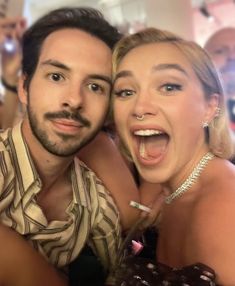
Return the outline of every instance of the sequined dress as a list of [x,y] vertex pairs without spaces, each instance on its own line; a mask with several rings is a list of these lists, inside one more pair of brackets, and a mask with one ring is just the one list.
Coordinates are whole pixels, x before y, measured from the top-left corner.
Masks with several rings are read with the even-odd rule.
[[214,271],[206,265],[199,263],[192,265],[187,266],[180,269],[175,269],[161,263],[156,264],[154,260],[155,253],[155,247],[152,245],[153,241],[148,242],[148,244],[144,251],[139,255],[135,255],[128,253],[122,261],[117,269],[116,274],[116,286],[162,286],[160,285],[167,286],[220,286],[215,281],[216,276]]

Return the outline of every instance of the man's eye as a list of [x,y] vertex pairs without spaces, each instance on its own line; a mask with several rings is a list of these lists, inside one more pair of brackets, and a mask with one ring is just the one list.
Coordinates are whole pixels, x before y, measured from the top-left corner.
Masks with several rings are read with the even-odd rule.
[[52,81],[56,81],[57,82],[62,80],[63,79],[62,75],[61,75],[57,73],[53,73],[49,75],[49,77]]
[[103,93],[104,92],[104,88],[98,84],[94,83],[90,83],[89,85],[88,83],[88,88],[92,91],[98,93]]
[[177,91],[182,90],[182,86],[178,84],[174,84],[168,83],[163,85],[162,85],[161,89],[166,92]]
[[216,49],[212,52],[216,55],[225,55],[229,53],[229,50],[225,48],[219,48],[217,49]]
[[216,50],[215,49],[214,54],[219,54],[217,55],[222,54],[224,53],[224,50]]
[[134,94],[134,91],[133,90],[123,89],[124,90],[120,90],[114,91],[115,96],[118,97],[128,97]]

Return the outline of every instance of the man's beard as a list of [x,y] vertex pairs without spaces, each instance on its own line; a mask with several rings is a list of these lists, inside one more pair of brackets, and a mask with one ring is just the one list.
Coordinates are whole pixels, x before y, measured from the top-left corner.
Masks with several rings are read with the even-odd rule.
[[[66,157],[74,155],[85,145],[89,143],[96,135],[99,131],[103,123],[103,122],[94,130],[84,138],[82,139],[78,137],[77,140],[74,136],[66,134],[56,134],[61,139],[61,143],[53,142],[49,137],[47,131],[40,128],[40,125],[36,115],[33,111],[29,103],[27,107],[27,111],[29,122],[32,132],[37,139],[46,150],[52,154],[58,156],[62,157]],[[45,119],[68,118],[78,121],[83,126],[80,128],[88,128],[92,125],[88,120],[78,115],[78,112],[72,112],[63,111],[55,113],[46,113],[44,116]],[[72,143],[65,144],[65,143],[71,141]]]

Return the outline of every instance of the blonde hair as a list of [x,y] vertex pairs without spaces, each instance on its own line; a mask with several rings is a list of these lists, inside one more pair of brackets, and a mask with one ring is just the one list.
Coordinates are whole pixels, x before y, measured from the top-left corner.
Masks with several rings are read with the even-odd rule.
[[209,100],[213,94],[218,94],[219,98],[219,114],[213,120],[205,130],[205,136],[211,152],[219,157],[228,159],[232,157],[234,153],[234,145],[227,115],[222,86],[215,68],[207,52],[194,42],[188,41],[170,32],[161,30],[154,28],[148,28],[139,32],[123,38],[116,45],[113,52],[113,76],[115,76],[118,67],[121,61],[129,51],[139,46],[152,43],[170,43],[175,46],[183,53],[190,63],[203,88],[206,100]]

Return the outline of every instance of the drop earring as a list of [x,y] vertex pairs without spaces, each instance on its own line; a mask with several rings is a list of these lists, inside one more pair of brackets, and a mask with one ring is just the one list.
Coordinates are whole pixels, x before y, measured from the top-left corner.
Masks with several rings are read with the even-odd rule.
[[204,122],[202,126],[203,128],[207,128],[209,126],[208,122]]
[[216,118],[220,117],[221,111],[222,110],[218,107],[217,106],[214,118]]

